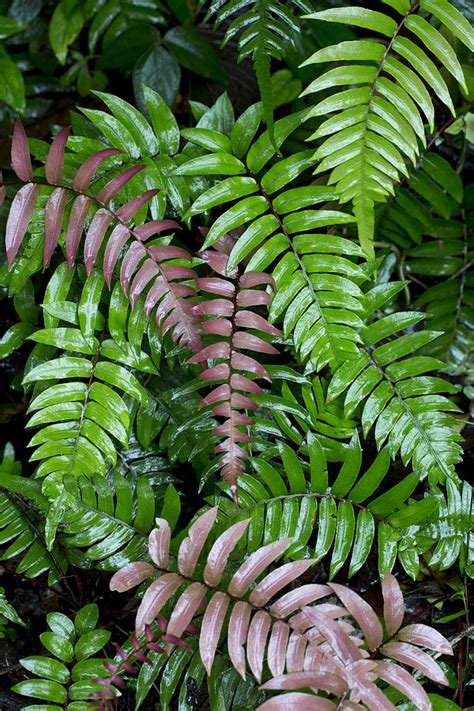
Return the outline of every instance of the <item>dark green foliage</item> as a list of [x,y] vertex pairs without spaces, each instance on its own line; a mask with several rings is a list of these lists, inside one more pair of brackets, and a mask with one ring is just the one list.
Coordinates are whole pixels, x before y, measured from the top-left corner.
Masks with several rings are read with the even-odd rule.
[[[90,694],[98,688],[94,680],[104,672],[103,659],[100,654],[110,638],[110,632],[102,629],[96,629],[99,613],[97,605],[89,604],[79,610],[73,620],[61,613],[48,613],[47,620],[49,630],[40,635],[41,642],[48,652],[48,656],[30,656],[20,660],[21,666],[36,677],[18,683],[12,688],[17,694],[52,704],[66,705],[70,711],[85,711],[89,706],[88,701]],[[32,705],[23,708],[36,709],[48,709],[61,707],[50,705]]]
[[[468,667],[463,626],[474,569],[471,484],[474,315],[472,168],[472,28],[455,4],[442,0],[385,0],[372,4],[306,0],[106,1],[0,2],[0,98],[3,115],[13,126],[13,110],[24,115],[13,127],[12,170],[5,164],[0,183],[1,227],[7,248],[1,253],[2,331],[0,359],[10,387],[2,389],[0,419],[8,427],[7,444],[0,467],[0,556],[5,569],[5,594],[0,590],[0,638],[22,634],[8,575],[53,588],[68,614],[87,602],[72,621],[62,612],[50,613],[42,640],[49,654],[20,661],[36,678],[16,683],[14,691],[37,699],[30,711],[86,711],[96,676],[108,677],[101,660],[111,632],[95,629],[99,610],[115,639],[133,628],[130,616],[138,606],[137,635],[123,645],[138,667],[130,671],[119,648],[113,663],[131,684],[124,703],[141,709],[147,698],[164,708],[273,709],[349,701],[356,708],[407,709],[406,696],[425,711],[442,707],[424,693],[422,675],[439,684],[447,681],[431,657],[418,650],[415,679],[392,662],[408,663],[400,644],[426,646],[441,655],[452,649],[427,627],[431,647],[412,630],[396,639],[404,609],[399,584],[410,597],[409,624],[428,624],[441,617],[440,631],[460,647],[463,662],[443,665],[461,708]],[[332,598],[320,614],[316,605],[280,622],[278,645],[270,629],[271,600],[254,602],[265,572],[274,596],[316,585]],[[53,141],[38,122],[62,86],[74,102],[69,133],[63,114],[53,113]],[[337,596],[363,632],[357,637],[332,602]],[[121,603],[104,588],[113,571],[112,591],[138,590]],[[315,661],[314,638],[331,660]],[[380,583],[386,607],[382,613],[374,586]],[[168,655],[152,646],[165,634]],[[256,648],[267,666],[259,667],[251,655]],[[349,579],[364,599],[343,586]],[[400,673],[399,686],[383,674]],[[295,678],[304,670],[324,676]],[[379,647],[391,663],[376,660]],[[282,658],[271,666],[279,643]],[[239,570],[244,583],[230,583]]]

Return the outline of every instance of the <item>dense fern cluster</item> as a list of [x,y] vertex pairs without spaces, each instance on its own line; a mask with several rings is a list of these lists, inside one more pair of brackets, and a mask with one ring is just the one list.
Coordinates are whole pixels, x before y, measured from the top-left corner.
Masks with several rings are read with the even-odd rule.
[[[469,452],[468,418],[473,379],[472,187],[463,180],[472,151],[467,132],[473,77],[466,52],[474,47],[474,33],[467,19],[448,0],[384,0],[372,8],[309,0],[214,0],[198,5],[204,25],[211,19],[243,63],[251,58],[262,98],[236,116],[225,93],[210,106],[191,101],[194,126],[183,127],[163,96],[147,86],[140,87],[140,110],[120,97],[100,91],[49,143],[28,136],[19,118],[12,130],[11,165],[0,186],[7,262],[1,276],[17,317],[0,342],[2,358],[18,350],[27,357],[21,382],[26,396],[29,458],[22,468],[8,445],[0,472],[0,542],[3,560],[15,561],[16,573],[31,579],[46,574],[54,586],[73,570],[113,572],[111,591],[136,589],[136,633],[113,659],[85,661],[108,645],[109,633],[96,629],[98,610],[93,604],[78,611],[75,620],[52,614],[41,640],[52,656],[24,658],[21,664],[39,678],[17,683],[15,692],[45,701],[29,709],[112,709],[128,676],[136,675],[136,709],[158,683],[163,710],[179,697],[179,709],[191,709],[206,692],[212,709],[406,709],[406,698],[424,711],[441,706],[421,678],[449,685],[448,663],[435,661],[454,649],[443,634],[413,618],[403,627],[405,607],[399,580],[418,584],[432,574],[443,590],[455,588],[463,602],[473,575],[472,488],[466,476]],[[284,108],[272,92],[271,67],[303,52],[305,89]],[[89,43],[105,42],[117,22],[114,3],[103,3],[90,30]],[[383,605],[369,604],[362,593],[380,579]],[[358,594],[342,583],[365,575]],[[318,47],[303,41],[313,30]]]

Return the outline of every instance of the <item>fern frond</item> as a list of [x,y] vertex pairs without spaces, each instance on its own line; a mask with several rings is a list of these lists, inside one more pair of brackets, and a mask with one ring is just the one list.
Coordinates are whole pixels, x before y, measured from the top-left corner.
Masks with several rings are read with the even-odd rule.
[[[287,557],[328,561],[330,580],[348,563],[350,577],[362,568],[374,546],[378,551],[378,568],[380,577],[391,571],[398,560],[414,580],[419,572],[421,551],[427,551],[429,546],[417,542],[417,534],[432,522],[436,522],[441,499],[431,494],[420,499],[415,491],[420,477],[416,473],[407,474],[397,485],[389,486],[390,452],[384,447],[366,469],[362,463],[362,452],[358,438],[354,437],[346,451],[343,462],[334,473],[316,436],[308,436],[308,445],[297,452],[281,441],[278,456],[269,462],[255,457],[250,460],[253,471],[240,477],[239,511],[225,499],[216,496],[211,502],[218,503],[222,516],[217,520],[223,528],[248,515],[252,522],[244,539],[246,550],[250,553],[267,543],[289,536],[296,541],[286,552]],[[463,527],[452,523],[458,537],[463,535]]]
[[[196,391],[200,384],[194,380],[180,386],[167,389],[150,389],[153,397],[152,408],[140,406],[137,413],[136,423],[137,437],[148,458],[153,451],[152,442],[156,442],[156,450],[158,454],[166,453],[166,459],[161,458],[162,467],[190,461],[197,472],[206,466],[215,443],[213,437],[209,437],[209,433],[215,421],[211,420],[209,411],[199,411],[200,398]],[[130,449],[120,455],[122,459],[126,456],[127,460],[134,451]],[[165,380],[167,373],[162,370],[160,379],[161,383]],[[143,450],[140,456],[145,456]],[[137,469],[134,463],[132,469]]]
[[[393,196],[376,212],[376,223],[379,240],[392,243],[405,250],[421,243],[424,235],[434,237],[450,234],[444,230],[451,226],[451,221],[457,214],[463,199],[463,184],[458,174],[445,158],[430,150],[421,155],[415,170],[409,167],[409,178],[403,180]],[[437,262],[436,266],[443,269],[443,265]]]
[[[92,155],[62,183],[68,130],[64,129],[54,139],[48,154],[45,167],[46,179],[33,177],[30,158],[23,127],[17,122],[12,143],[12,162],[19,178],[26,183],[15,196],[9,214],[6,230],[6,244],[9,266],[11,267],[32,220],[44,231],[43,268],[48,267],[52,255],[62,233],[62,224],[66,222],[64,244],[69,267],[75,263],[82,234],[86,230],[84,245],[84,263],[89,276],[105,244],[102,266],[106,282],[110,286],[114,270],[125,247],[125,253],[120,262],[120,282],[133,307],[139,296],[147,290],[143,308],[148,317],[154,310],[157,321],[164,333],[170,331],[175,341],[197,350],[201,344],[195,320],[190,314],[191,304],[189,298],[195,295],[193,288],[180,280],[195,278],[193,270],[179,264],[175,260],[189,262],[190,258],[186,250],[160,243],[149,247],[143,243],[155,235],[180,226],[172,220],[155,220],[134,226],[131,221],[156,193],[156,189],[144,191],[120,207],[113,209],[110,201],[146,166],[134,165],[110,179],[101,177],[91,190],[91,183],[103,162],[120,151],[116,149],[104,149]],[[111,224],[116,224],[107,239],[107,233]]]
[[[272,142],[275,143],[273,112],[275,98],[272,93],[271,70],[271,59],[283,59],[289,48],[294,47],[300,30],[297,20],[289,6],[279,0],[247,0],[237,3],[232,0],[204,0],[201,5],[210,4],[206,18],[215,18],[214,29],[226,24],[223,46],[238,36],[237,45],[239,62],[251,56],[262,101],[264,119]],[[308,11],[308,4],[302,0],[296,0],[292,4],[297,11]]]
[[[255,679],[262,682],[265,658],[272,677],[280,677],[285,669],[290,675],[306,671],[318,674],[320,683],[303,684],[339,697],[350,692],[357,701],[362,697],[374,710],[373,699],[377,700],[380,708],[389,708],[383,693],[374,683],[379,673],[384,680],[406,693],[396,681],[396,676],[381,662],[370,662],[370,670],[376,674],[364,678],[365,664],[361,661],[367,658],[370,650],[372,660],[379,654],[419,669],[421,664],[428,677],[446,685],[447,679],[429,655],[419,651],[410,660],[411,644],[421,644],[421,634],[425,633],[425,645],[449,655],[452,651],[446,639],[424,627],[402,626],[404,614],[403,596],[394,577],[387,573],[383,586],[385,623],[388,639],[385,645],[383,628],[373,610],[359,595],[340,585],[302,585],[282,595],[282,590],[312,567],[314,560],[303,560],[280,564],[269,573],[269,568],[289,546],[291,539],[284,539],[265,545],[236,566],[231,563],[231,556],[250,523],[249,519],[238,522],[217,538],[207,556],[203,572],[199,560],[218,513],[215,507],[196,519],[179,546],[176,567],[170,559],[170,529],[165,520],[157,520],[158,527],[149,535],[149,551],[157,576],[146,589],[137,613],[136,626],[139,633],[160,614],[167,602],[173,600],[170,618],[163,625],[168,636],[180,638],[193,620],[203,614],[199,631],[199,653],[206,672],[210,676],[222,630],[226,631],[228,655],[233,666],[245,680],[247,663]],[[153,572],[137,561],[116,572],[110,583],[111,589],[123,592],[153,577]],[[412,691],[427,709],[429,702],[421,686],[412,686]],[[343,606],[326,603],[312,604],[334,593]],[[362,663],[359,674],[354,666],[348,675],[345,667],[357,661]],[[350,615],[360,631],[352,624],[340,619]],[[289,688],[269,682],[263,688]]]
[[260,438],[253,437],[252,452],[268,460],[278,454],[278,447],[280,440],[292,443],[302,451],[306,453],[306,442],[315,435],[329,461],[343,461],[348,441],[352,438],[356,424],[356,420],[345,416],[340,402],[326,403],[327,381],[316,377],[303,376],[289,368],[277,366],[266,366],[274,383],[272,393],[255,399],[262,409],[256,413],[254,431]]
[[222,476],[228,483],[233,496],[237,501],[237,482],[244,469],[244,461],[249,455],[242,445],[252,440],[246,431],[254,422],[245,412],[257,408],[252,396],[264,394],[254,377],[270,380],[267,371],[256,359],[240,352],[244,350],[267,354],[278,354],[278,350],[256,333],[280,336],[278,329],[272,326],[261,316],[249,310],[251,307],[268,306],[270,302],[270,294],[254,287],[269,285],[274,286],[273,279],[264,273],[248,272],[238,278],[237,269],[230,275],[235,280],[220,278],[228,273],[228,256],[223,252],[207,250],[199,254],[220,277],[199,278],[198,286],[201,290],[216,297],[200,303],[194,307],[194,312],[205,318],[202,325],[203,332],[214,338],[214,342],[204,348],[189,359],[188,364],[218,362],[202,371],[199,377],[204,383],[215,382],[221,383],[202,399],[199,408],[210,407],[215,415],[225,421],[213,430],[213,434],[224,438],[214,451],[222,454],[219,462]]
[[[19,463],[14,461],[14,452],[11,446],[7,444],[0,467],[0,486],[4,489],[0,494],[0,545],[2,549],[1,560],[8,560],[18,556],[22,556],[16,567],[16,572],[28,578],[34,578],[47,572],[49,585],[53,585],[67,572],[67,561],[61,548],[56,543],[52,548],[47,547],[43,515],[30,502],[26,503],[23,497],[28,492],[27,481],[18,476],[21,469]],[[15,489],[10,486],[10,480],[13,476],[17,480]],[[32,501],[37,504],[37,497]]]
[[[59,266],[50,283],[61,287],[51,287],[46,295],[45,316],[47,328],[37,330],[31,339],[64,352],[56,358],[50,358],[29,370],[23,380],[24,384],[62,381],[49,385],[33,398],[29,410],[32,414],[27,427],[41,428],[29,442],[29,446],[37,447],[30,460],[41,462],[35,475],[42,477],[54,475],[56,482],[67,474],[72,476],[105,477],[108,469],[116,464],[116,450],[119,444],[127,447],[130,425],[128,406],[114,388],[144,404],[149,403],[149,395],[128,367],[133,366],[135,370],[155,373],[156,369],[147,355],[135,355],[132,348],[124,351],[111,339],[101,337],[101,315],[98,308],[105,281],[99,271],[94,271],[86,282],[77,305],[67,300],[73,276],[64,263]],[[67,327],[59,326],[60,320],[70,321]],[[51,303],[55,309],[46,311]],[[57,296],[63,296],[61,305]],[[66,311],[65,303],[70,304]]]
[[111,480],[97,478],[92,482],[84,477],[66,477],[64,487],[64,502],[65,508],[59,538],[70,562],[76,566],[88,568],[93,566],[105,570],[113,571],[139,557],[143,557],[147,549],[146,537],[153,525],[155,514],[155,494],[153,488],[145,476],[138,478],[134,484],[116,472]]
[[[453,427],[454,421],[449,413],[459,411],[456,405],[440,393],[457,393],[457,388],[446,380],[426,374],[443,367],[443,363],[437,359],[416,354],[424,347],[436,340],[442,333],[433,331],[413,331],[413,327],[425,317],[418,312],[401,312],[385,316],[362,329],[361,334],[362,342],[358,358],[341,365],[334,374],[328,390],[328,399],[332,400],[345,392],[345,412],[350,415],[364,402],[361,418],[363,430],[366,435],[375,425],[375,439],[379,449],[386,441],[392,458],[399,452],[405,465],[412,461],[413,469],[422,477],[428,477],[431,484],[436,485],[452,477],[456,479],[454,465],[461,460],[460,436]],[[392,283],[388,288],[376,288],[367,295],[367,313],[372,313],[391,298],[396,288],[403,289],[403,284]],[[395,335],[406,328],[410,330],[400,335]]]
[[[212,163],[212,172],[227,175],[232,171],[232,193],[220,185],[212,187],[195,201],[188,216],[202,213],[206,208],[226,205],[235,193],[245,196],[226,209],[213,224],[206,237],[204,249],[213,244],[230,230],[243,230],[230,254],[229,270],[245,261],[247,271],[258,271],[274,265],[272,272],[278,289],[270,311],[271,320],[277,321],[283,318],[284,335],[293,334],[294,345],[302,361],[309,361],[311,370],[319,370],[328,364],[335,365],[357,354],[357,330],[362,323],[360,318],[362,294],[359,284],[367,278],[364,270],[355,261],[364,255],[360,248],[347,239],[318,231],[330,225],[345,225],[354,221],[353,217],[342,212],[326,209],[313,209],[314,203],[331,201],[336,195],[333,189],[322,186],[286,188],[310,166],[310,156],[307,150],[281,159],[267,167],[276,152],[267,130],[249,146],[241,141],[242,132],[252,122],[252,136],[258,128],[249,109],[235,124],[228,151],[191,159],[178,168],[178,174],[208,173]],[[303,112],[277,121],[275,125],[276,145],[280,145],[302,123]],[[188,139],[198,140],[191,128],[185,132]],[[236,156],[246,154],[247,168]]]
[[433,345],[433,355],[447,362],[450,374],[463,374],[469,370],[471,355],[474,349],[474,329],[472,317],[472,305],[474,301],[474,276],[471,270],[472,260],[474,253],[474,245],[469,228],[470,215],[463,210],[460,220],[439,220],[433,225],[433,229],[420,245],[413,247],[406,252],[407,273],[418,275],[422,278],[438,277],[437,282],[418,297],[414,305],[426,308],[428,327],[444,331],[442,335]]
[[441,570],[446,570],[459,561],[459,567],[462,574],[466,573],[470,578],[474,577],[474,545],[473,540],[472,501],[473,495],[472,488],[468,482],[463,482],[461,491],[448,479],[446,501],[440,500],[438,516],[424,526],[417,527],[414,534],[421,549],[428,550],[428,556],[430,567]]
[[453,48],[438,29],[426,19],[426,14],[432,15],[451,28],[456,36],[469,47],[474,45],[474,32],[465,18],[449,3],[417,2],[394,5],[399,16],[396,21],[384,13],[357,7],[333,8],[308,15],[308,19],[350,24],[378,34],[381,38],[344,42],[320,50],[306,60],[305,65],[341,61],[346,64],[329,70],[311,84],[303,94],[316,93],[336,85],[353,87],[323,99],[309,112],[308,117],[336,114],[323,122],[311,138],[324,140],[315,153],[315,159],[320,161],[315,173],[330,172],[328,183],[336,186],[341,203],[351,202],[357,219],[360,243],[367,255],[373,256],[374,205],[388,199],[400,177],[407,174],[406,160],[415,165],[420,152],[419,142],[426,144],[424,123],[419,108],[424,113],[433,132],[434,126],[434,106],[428,90],[432,90],[455,116],[455,111],[446,82],[430,56],[454,77],[461,87],[465,87],[464,73]]

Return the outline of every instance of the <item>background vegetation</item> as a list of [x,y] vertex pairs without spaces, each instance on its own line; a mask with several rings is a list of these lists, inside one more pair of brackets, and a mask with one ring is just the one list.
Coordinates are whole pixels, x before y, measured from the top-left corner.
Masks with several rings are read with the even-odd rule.
[[468,608],[474,568],[472,527],[473,273],[473,12],[471,2],[388,0],[370,3],[315,0],[60,0],[0,0],[1,263],[0,418],[0,707],[33,711],[124,709],[445,709],[469,708],[473,629]]

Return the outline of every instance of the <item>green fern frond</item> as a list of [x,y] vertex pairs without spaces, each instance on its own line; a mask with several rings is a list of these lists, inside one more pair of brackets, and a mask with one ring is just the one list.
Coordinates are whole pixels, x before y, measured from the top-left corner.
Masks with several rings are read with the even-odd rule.
[[233,0],[203,0],[201,7],[209,3],[209,8],[206,19],[215,17],[214,29],[225,23],[224,45],[237,38],[237,45],[239,61],[252,58],[263,107],[263,116],[269,132],[270,140],[275,144],[273,109],[275,98],[272,93],[271,70],[271,59],[283,59],[289,48],[294,47],[300,28],[293,11],[307,12],[311,7],[303,0],[296,0],[292,3],[294,11],[286,4],[278,0],[245,0],[237,3]]
[[[400,248],[405,249],[421,244],[423,236],[435,238],[448,239],[455,236],[449,228],[454,228],[453,220],[459,212],[459,207],[463,200],[463,186],[460,177],[448,161],[438,154],[428,150],[422,154],[415,170],[409,168],[409,177],[396,189],[395,193],[376,213],[376,221],[378,241],[386,241],[394,244]],[[441,276],[446,268],[439,260],[432,264],[433,274]],[[436,256],[442,259],[444,255],[438,251]],[[422,262],[429,268],[426,260]],[[435,270],[441,268],[441,273]],[[421,259],[426,255],[420,254]]]
[[1,560],[7,560],[22,556],[16,566],[16,572],[28,578],[34,578],[44,573],[48,573],[48,583],[53,586],[67,571],[67,561],[61,548],[56,544],[51,548],[47,546],[45,533],[44,518],[40,510],[46,507],[47,501],[39,492],[32,495],[34,505],[42,502],[42,506],[31,506],[31,501],[24,500],[34,483],[19,476],[21,469],[19,462],[15,462],[13,448],[7,444],[0,467],[0,486],[3,490],[0,494],[0,534]]
[[464,481],[460,492],[451,481],[447,481],[447,498],[440,500],[438,515],[436,519],[416,529],[415,535],[420,546],[429,547],[430,551],[429,560],[430,567],[441,570],[446,570],[456,563],[459,558],[460,573],[474,577],[474,550],[472,508],[472,487]]
[[[288,549],[287,556],[293,559],[312,559],[328,561],[331,579],[347,564],[350,577],[362,568],[374,546],[378,548],[378,569],[381,577],[392,570],[398,559],[409,575],[415,580],[420,566],[420,553],[429,549],[425,539],[423,547],[417,540],[417,534],[432,522],[436,525],[438,507],[444,498],[432,495],[412,499],[419,480],[418,474],[412,473],[395,485],[385,489],[385,479],[389,480],[390,454],[387,448],[382,448],[369,467],[365,468],[362,463],[362,452],[358,438],[354,437],[336,474],[329,468],[325,454],[316,436],[310,435],[306,446],[297,452],[284,443],[279,443],[279,457],[269,462],[255,457],[251,461],[253,469],[252,475],[246,474],[240,479],[239,510],[235,510],[226,498],[214,498],[211,503],[218,503],[221,513],[220,523],[224,530],[232,522],[250,517],[251,521],[245,541],[245,548],[250,553],[273,541],[294,536],[295,543]],[[453,535],[458,537],[464,535],[464,528],[453,523]]]
[[[284,336],[293,335],[293,343],[301,361],[310,363],[310,369],[318,371],[328,364],[335,365],[357,355],[357,330],[362,324],[359,314],[363,295],[360,286],[366,279],[366,272],[355,262],[364,256],[362,250],[348,239],[325,233],[324,228],[336,225],[343,226],[355,221],[352,216],[330,209],[315,209],[313,205],[333,200],[336,196],[334,190],[325,186],[289,187],[310,165],[310,152],[304,151],[268,164],[277,153],[267,130],[250,145],[251,139],[243,143],[242,136],[246,129],[252,137],[257,130],[256,111],[249,109],[235,124],[227,149],[194,158],[182,164],[177,171],[178,175],[217,174],[231,177],[203,193],[192,205],[187,217],[200,214],[211,207],[226,206],[207,234],[204,247],[215,243],[232,229],[241,232],[230,254],[228,269],[232,270],[241,263],[245,263],[247,271],[261,271],[273,265],[272,273],[277,285],[277,293],[272,303],[270,316],[273,321],[283,320]],[[280,146],[300,125],[305,115],[304,111],[275,122],[276,145]],[[212,150],[210,142],[225,138],[216,132],[207,135],[204,143],[202,131],[188,129],[184,131],[186,138]],[[242,198],[227,208],[234,195]],[[242,159],[247,152],[246,167]]]
[[307,441],[313,436],[317,437],[328,461],[340,461],[344,459],[345,451],[353,435],[356,421],[345,416],[340,402],[326,403],[327,381],[316,377],[303,376],[285,367],[269,366],[268,371],[272,378],[281,383],[277,392],[256,399],[262,409],[255,418],[255,423],[252,450],[267,460],[278,454],[278,445],[281,440],[291,443],[307,454]]
[[[334,374],[328,390],[329,402],[345,392],[345,411],[349,416],[363,404],[361,416],[362,427],[365,435],[374,427],[377,447],[381,448],[386,441],[392,458],[399,453],[405,466],[412,462],[414,470],[420,477],[428,477],[431,484],[435,485],[450,478],[456,479],[454,465],[461,460],[460,436],[454,428],[454,419],[449,413],[459,411],[458,407],[441,393],[455,394],[458,389],[447,380],[426,374],[444,367],[442,362],[435,358],[419,355],[419,351],[436,340],[442,333],[428,330],[417,331],[413,328],[425,317],[418,312],[396,312],[383,317],[362,329],[358,358],[341,365]],[[371,313],[382,306],[394,294],[395,282],[386,287],[377,287],[367,294],[367,314]],[[397,290],[404,288],[401,282]]]
[[469,371],[471,356],[474,349],[474,325],[472,315],[472,310],[474,303],[474,276],[471,271],[472,261],[474,254],[474,244],[469,226],[471,213],[463,209],[459,218],[447,220],[437,220],[433,223],[432,228],[421,244],[408,249],[405,254],[407,275],[413,274],[420,280],[436,278],[436,283],[429,287],[416,299],[415,306],[426,308],[428,327],[444,332],[433,345],[433,354],[446,362],[451,374],[462,375]]
[[440,31],[426,19],[428,13],[451,29],[458,38],[468,46],[474,45],[474,32],[465,18],[449,3],[417,2],[401,2],[393,6],[401,16],[396,21],[383,13],[364,8],[346,7],[325,10],[309,15],[307,19],[350,24],[378,34],[381,38],[344,42],[321,49],[309,58],[303,65],[321,64],[336,61],[345,63],[321,75],[305,90],[304,95],[315,93],[337,86],[352,86],[322,100],[309,112],[308,117],[334,115],[323,122],[311,138],[324,140],[315,153],[315,160],[320,161],[315,173],[330,172],[328,183],[336,185],[341,203],[351,202],[357,219],[360,243],[367,255],[373,256],[374,208],[376,203],[384,202],[393,194],[394,186],[407,172],[407,161],[415,165],[420,152],[419,142],[426,144],[424,121],[420,109],[426,117],[432,132],[434,128],[434,106],[428,90],[432,90],[454,116],[455,111],[447,84],[430,55],[465,88],[464,73],[453,48]]
[[[26,373],[23,383],[58,383],[49,385],[35,396],[28,410],[33,413],[27,427],[41,427],[28,444],[37,447],[30,460],[41,462],[35,475],[42,477],[54,474],[57,482],[65,473],[76,476],[83,474],[92,478],[106,475],[108,469],[116,465],[116,449],[118,444],[127,447],[130,424],[130,417],[127,404],[114,388],[144,404],[149,403],[149,396],[134,374],[127,368],[132,367],[137,371],[156,373],[156,369],[148,356],[140,351],[138,356],[130,344],[120,346],[112,339],[105,339],[101,333],[104,321],[99,309],[101,294],[105,282],[100,272],[94,272],[84,286],[77,305],[66,299],[74,276],[63,262],[52,278],[44,307],[46,328],[38,330],[30,338],[36,342],[63,351],[60,355],[34,367]],[[65,321],[67,326],[59,325]]]
[[157,372],[152,360],[140,347],[144,328],[142,304],[130,316],[130,328],[134,337],[133,346],[128,343],[122,330],[117,300],[112,299],[108,316],[118,342],[104,334],[105,319],[99,308],[105,280],[100,272],[94,271],[81,290],[77,303],[68,300],[68,293],[78,286],[74,281],[74,271],[69,272],[66,264],[62,262],[53,275],[46,290],[43,309],[46,328],[37,330],[30,338],[37,342],[23,381],[24,385],[35,384],[35,394],[29,408],[28,428],[39,428],[28,444],[35,449],[29,461],[39,462],[35,476],[43,478],[43,491],[56,502],[49,510],[46,530],[48,546],[54,541],[55,532],[65,510],[64,500],[56,494],[66,476],[87,477],[94,481],[105,476],[117,464],[117,452],[120,447],[127,447],[130,433],[131,415],[127,396],[143,405],[149,405],[150,397],[133,372],[152,374]]
[[145,450],[149,450],[154,441],[158,452],[165,453],[168,466],[178,463],[191,462],[198,471],[206,463],[217,441],[209,433],[216,424],[209,411],[199,410],[200,397],[198,390],[203,384],[197,380],[189,380],[176,373],[168,371],[163,367],[159,378],[148,386],[153,401],[151,407],[139,406],[136,423],[139,442]]
[[138,557],[144,557],[147,550],[147,535],[153,526],[155,515],[155,491],[146,477],[141,477],[134,483],[115,472],[112,479],[102,480],[97,477],[93,483],[84,477],[75,478],[69,477],[65,480],[64,493],[65,507],[59,539],[71,563],[80,567],[97,567],[103,570],[115,570]]

